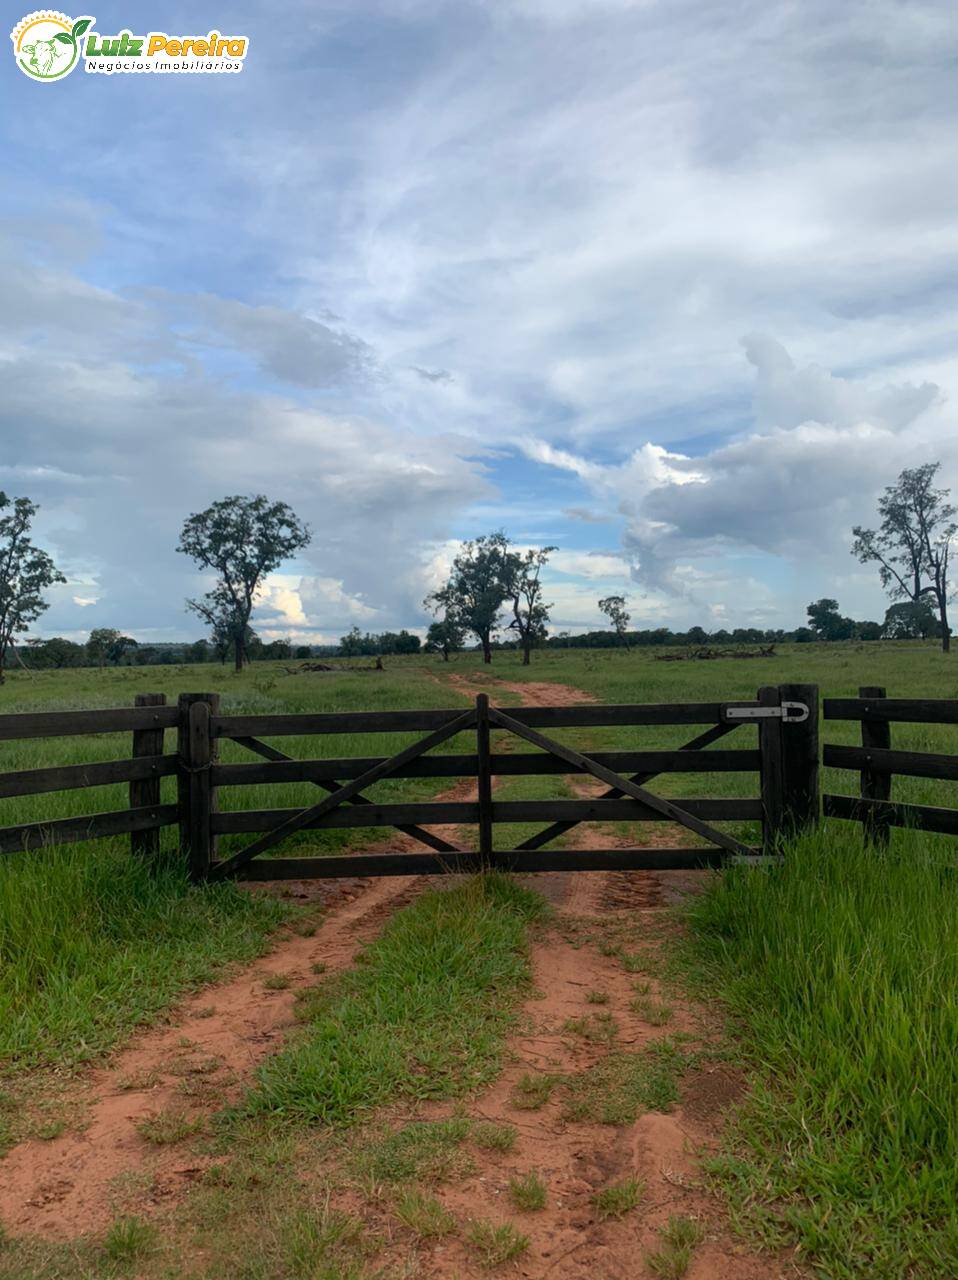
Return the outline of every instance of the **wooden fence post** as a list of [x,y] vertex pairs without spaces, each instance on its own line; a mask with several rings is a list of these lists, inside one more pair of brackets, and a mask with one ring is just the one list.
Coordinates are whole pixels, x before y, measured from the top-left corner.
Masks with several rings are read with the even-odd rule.
[[211,832],[211,817],[217,806],[216,792],[211,783],[211,765],[216,761],[217,747],[212,734],[211,718],[219,711],[219,695],[214,693],[179,695],[178,753],[180,758],[180,771],[178,777],[178,803],[181,852],[187,857],[191,879],[196,883],[204,881],[216,852],[216,839]]
[[808,707],[808,717],[802,721],[783,720],[781,734],[783,774],[783,827],[790,833],[800,832],[818,824],[821,817],[820,784],[819,709],[819,688],[813,684],[785,684],[778,687],[779,700],[801,703]]
[[[860,772],[860,794],[863,799],[890,800],[891,796],[892,777],[890,773],[877,771],[865,766]],[[887,749],[891,748],[891,733],[889,720],[868,717],[863,714],[861,722],[861,742],[864,749],[874,748]],[[890,841],[890,825],[885,817],[868,812],[863,823],[865,835],[878,847],[887,848]],[[886,697],[886,688],[877,686],[859,687],[859,699],[881,699]]]
[[[133,809],[159,805],[161,801],[161,779],[158,775],[131,780],[129,784],[129,806]],[[133,730],[132,758],[152,757],[162,755],[164,748],[164,729],[160,727]],[[154,860],[158,857],[160,848],[160,829],[130,832],[130,847],[133,855]],[[135,707],[157,707],[166,705],[166,696],[161,693],[142,693],[135,696]]]
[[[782,721],[778,718],[759,719],[759,747],[761,758],[760,773],[762,812],[762,848],[764,854],[769,855],[775,853],[782,835],[784,795],[782,742]],[[778,688],[771,686],[764,686],[757,691],[757,701],[761,707],[778,707],[780,700]]]
[[477,783],[479,814],[479,854],[484,867],[494,864],[493,839],[491,756],[488,694],[480,693],[476,698],[476,719],[478,764],[477,769]]

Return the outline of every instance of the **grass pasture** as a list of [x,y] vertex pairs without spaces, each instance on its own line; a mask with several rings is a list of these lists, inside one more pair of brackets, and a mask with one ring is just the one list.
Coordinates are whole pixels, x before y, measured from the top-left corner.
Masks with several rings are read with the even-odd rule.
[[[731,1050],[751,1075],[752,1089],[710,1171],[748,1237],[799,1245],[813,1273],[829,1280],[933,1280],[958,1273],[958,1067],[958,880],[953,839],[895,830],[886,854],[865,846],[858,827],[833,820],[794,847],[780,866],[723,874],[693,905],[676,979],[728,1012]],[[524,945],[542,904],[504,879],[423,896],[393,918],[355,967],[314,987],[300,1004],[301,1027],[263,1067],[245,1105],[216,1139],[235,1143],[231,1179],[247,1169],[249,1186],[207,1184],[199,1193],[204,1207],[223,1205],[223,1241],[208,1240],[212,1257],[237,1225],[225,1206],[239,1194],[262,1228],[244,1239],[247,1269],[197,1270],[196,1275],[369,1277],[360,1229],[319,1197],[311,1217],[266,1189],[287,1184],[291,1146],[337,1141],[358,1125],[356,1176],[376,1187],[406,1231],[438,1238],[456,1229],[493,1268],[521,1255],[522,1231],[495,1239],[491,1224],[451,1225],[419,1167],[460,1167],[480,1139],[456,1119],[443,1128],[392,1130],[377,1119],[384,1100],[454,1098],[492,1081],[500,1066],[503,1040],[528,981]],[[172,858],[153,876],[132,860],[124,837],[0,858],[0,1071],[12,1087],[34,1067],[70,1067],[106,1051],[139,1023],[156,1020],[180,993],[261,952],[292,909],[271,897],[227,885],[191,888]],[[570,685],[606,702],[743,699],[765,684],[817,681],[823,696],[855,696],[861,685],[885,685],[889,696],[958,698],[958,665],[929,644],[785,645],[773,660],[663,663],[653,651],[549,651],[523,669],[516,654],[497,654],[490,670],[469,653],[445,665],[428,657],[387,660],[387,670],[289,676],[280,664],[260,664],[239,676],[215,666],[13,674],[0,691],[0,712],[130,705],[138,692],[218,690],[225,711],[253,713],[466,706],[468,698],[444,682],[448,673],[466,674],[496,702],[514,704],[524,680]],[[0,1250],[1,1280],[108,1274],[170,1275],[177,1251],[132,1220],[121,1219],[93,1252]],[[128,734],[0,743],[0,771],[125,757]],[[126,786],[0,801],[0,826],[126,807]],[[698,730],[666,727],[561,731],[556,736],[585,750],[678,747]],[[271,739],[295,758],[393,754],[417,735]],[[662,777],[655,789],[670,796],[756,796],[753,773]],[[297,807],[319,794],[307,785],[223,789],[220,808]],[[958,727],[892,725],[893,747],[958,754]],[[303,832],[280,851],[332,853],[378,841],[384,831]],[[955,783],[895,777],[892,799],[958,808]],[[670,1224],[645,1263],[656,1274],[672,1274],[698,1226]],[[573,794],[568,780],[558,776],[501,779],[500,800]],[[384,781],[369,793],[385,800],[425,798],[451,785],[440,779]],[[549,1105],[554,1082],[547,1077],[518,1088],[517,1119]],[[824,723],[823,741],[857,744],[857,723]],[[855,794],[858,774],[828,769],[822,789]],[[583,993],[587,1020],[604,1013],[604,992]],[[649,1087],[621,1123],[630,1123],[663,1092]],[[624,1194],[605,1208],[627,1220],[641,1213]],[[744,725],[718,745],[752,746],[756,730]],[[529,833],[518,827],[495,832],[501,848]],[[224,759],[251,760],[240,748],[224,743]],[[750,824],[734,824],[734,833],[755,840]],[[469,750],[466,736],[441,750]],[[502,750],[528,750],[497,735]],[[641,824],[621,832],[641,843]]]

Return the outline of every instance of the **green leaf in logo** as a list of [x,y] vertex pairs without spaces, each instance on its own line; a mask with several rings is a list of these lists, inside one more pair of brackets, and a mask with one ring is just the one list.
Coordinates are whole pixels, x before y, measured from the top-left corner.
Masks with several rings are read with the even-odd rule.
[[82,35],[92,26],[94,19],[87,17],[78,19],[73,25],[72,33],[74,40]]
[[74,38],[70,35],[64,32],[60,32],[55,35],[54,39],[65,44],[72,46],[74,43]]

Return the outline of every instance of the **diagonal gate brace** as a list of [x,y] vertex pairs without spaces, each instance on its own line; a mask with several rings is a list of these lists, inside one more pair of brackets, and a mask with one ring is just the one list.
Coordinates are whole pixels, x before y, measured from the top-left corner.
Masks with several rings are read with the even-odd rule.
[[592,759],[529,728],[497,709],[489,708],[490,721],[603,781],[623,794],[638,800],[664,817],[681,825],[737,856],[751,857],[753,852],[750,848],[684,810],[672,802],[664,799],[608,769]]
[[[424,828],[414,825],[399,824],[396,829],[403,833],[412,837],[438,852],[463,852],[454,845]],[[233,741],[268,760],[275,761],[292,761],[293,758],[253,736],[233,737]],[[312,784],[334,795],[339,788],[337,783],[324,780],[314,780]],[[374,803],[362,795],[355,795],[349,803],[359,806]]]
[[371,768],[361,775],[314,805],[299,812],[229,858],[215,865],[211,870],[210,879],[223,879],[233,874],[255,857],[344,803],[351,800],[369,786],[387,776],[395,770],[476,723],[476,709],[469,709],[438,730]]
[[[580,820],[557,821],[516,846],[521,850],[535,850],[580,825]],[[683,745],[679,750],[684,751],[692,751],[702,749],[732,732],[736,726],[728,724],[714,726]],[[637,785],[642,785],[658,776],[656,772],[641,772],[631,776],[630,782]],[[611,787],[596,798],[602,800],[619,798],[624,793],[617,787]]]

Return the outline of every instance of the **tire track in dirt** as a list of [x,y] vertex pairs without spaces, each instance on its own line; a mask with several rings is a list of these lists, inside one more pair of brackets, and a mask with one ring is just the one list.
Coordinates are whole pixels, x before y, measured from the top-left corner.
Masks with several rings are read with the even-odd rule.
[[[561,903],[575,914],[595,914],[606,908],[638,910],[652,909],[701,886],[704,873],[661,873],[650,871],[630,872],[575,872],[541,873],[523,878],[554,903]],[[584,691],[562,683],[503,680],[491,673],[474,676],[452,673],[445,677],[435,677],[468,696],[505,690],[519,696],[524,706],[571,706],[595,703],[598,699]],[[585,849],[630,848],[634,841],[600,824],[580,823],[570,838],[575,848]],[[682,841],[681,829],[672,824],[653,823],[643,830],[642,843],[648,847],[673,847]],[[607,789],[604,783],[590,776],[570,774],[566,776],[572,791],[581,798],[595,799]],[[681,890],[677,882],[669,886],[669,877],[682,876]]]
[[28,1234],[62,1240],[106,1227],[114,1214],[113,1192],[126,1178],[144,1182],[154,1203],[166,1203],[197,1178],[211,1161],[188,1156],[174,1146],[152,1146],[140,1133],[137,1126],[160,1112],[181,1111],[186,1117],[201,1119],[241,1096],[259,1062],[280,1047],[285,1033],[295,1025],[293,1007],[297,992],[312,982],[312,965],[322,964],[331,973],[349,966],[360,944],[373,937],[382,921],[407,899],[410,886],[402,880],[378,880],[349,890],[344,905],[324,919],[313,936],[292,937],[224,983],[202,989],[179,1006],[165,1026],[140,1034],[105,1065],[90,1070],[71,1099],[86,1109],[86,1127],[51,1140],[30,1139],[17,1145],[0,1162],[0,1221],[11,1234]]
[[[409,903],[432,882],[432,877],[410,876],[379,879],[352,878],[345,881],[259,882],[250,891],[275,892],[301,900],[320,900],[332,910],[313,936],[281,941],[271,952],[224,983],[207,987],[178,1006],[164,1027],[138,1035],[107,1064],[90,1070],[69,1099],[85,1116],[84,1127],[51,1140],[27,1139],[0,1160],[0,1222],[9,1232],[64,1240],[105,1228],[114,1217],[116,1188],[133,1178],[147,1186],[153,1205],[167,1205],[193,1182],[213,1160],[186,1156],[174,1146],[154,1146],[141,1135],[138,1127],[154,1116],[176,1111],[191,1121],[200,1121],[243,1095],[260,1061],[280,1048],[285,1034],[296,1025],[293,1010],[297,992],[310,984],[313,965],[322,964],[329,973],[349,966],[359,945],[376,935],[389,916]],[[365,851],[421,851],[420,841],[398,832]],[[436,797],[447,802],[475,799],[476,780],[465,779]],[[429,829],[457,845],[462,834],[457,826],[437,825]],[[270,981],[289,985],[269,987]]]
[[[721,1061],[702,1064],[685,1074],[679,1103],[669,1111],[644,1110],[633,1122],[615,1125],[571,1118],[564,1110],[562,1083],[540,1110],[517,1109],[512,1098],[518,1081],[527,1074],[570,1078],[590,1070],[610,1052],[637,1053],[674,1032],[708,1041],[712,1020],[707,1011],[663,988],[654,976],[641,975],[651,1002],[667,1002],[672,1011],[667,1026],[652,1025],[636,1009],[634,978],[614,955],[602,954],[597,942],[636,921],[632,908],[605,906],[601,895],[587,914],[571,908],[587,900],[587,892],[557,909],[558,926],[534,944],[531,957],[535,993],[519,1015],[522,1032],[511,1039],[505,1070],[495,1084],[467,1108],[471,1115],[496,1125],[513,1125],[519,1132],[514,1150],[503,1153],[472,1151],[476,1170],[464,1181],[439,1188],[442,1203],[464,1223],[477,1218],[514,1226],[529,1238],[529,1248],[514,1262],[512,1273],[530,1280],[655,1280],[645,1255],[660,1245],[659,1233],[673,1214],[696,1220],[704,1234],[684,1274],[688,1280],[776,1280],[803,1275],[791,1256],[753,1253],[731,1234],[725,1214],[704,1184],[700,1161],[719,1146],[722,1112],[741,1097],[744,1082]],[[480,1280],[486,1273],[474,1254],[457,1239],[424,1254],[417,1274],[429,1280]],[[599,1190],[633,1177],[640,1185],[637,1208],[620,1219],[601,1219],[592,1198]],[[510,1180],[536,1172],[548,1190],[544,1209],[519,1211],[509,1200]],[[618,1033],[608,1046],[571,1034],[566,1024],[597,1013],[613,1016]],[[649,944],[673,926],[663,909],[645,915]],[[423,1107],[422,1115],[435,1118],[449,1113],[447,1107]],[[590,1003],[590,993],[602,993],[604,1003]]]

